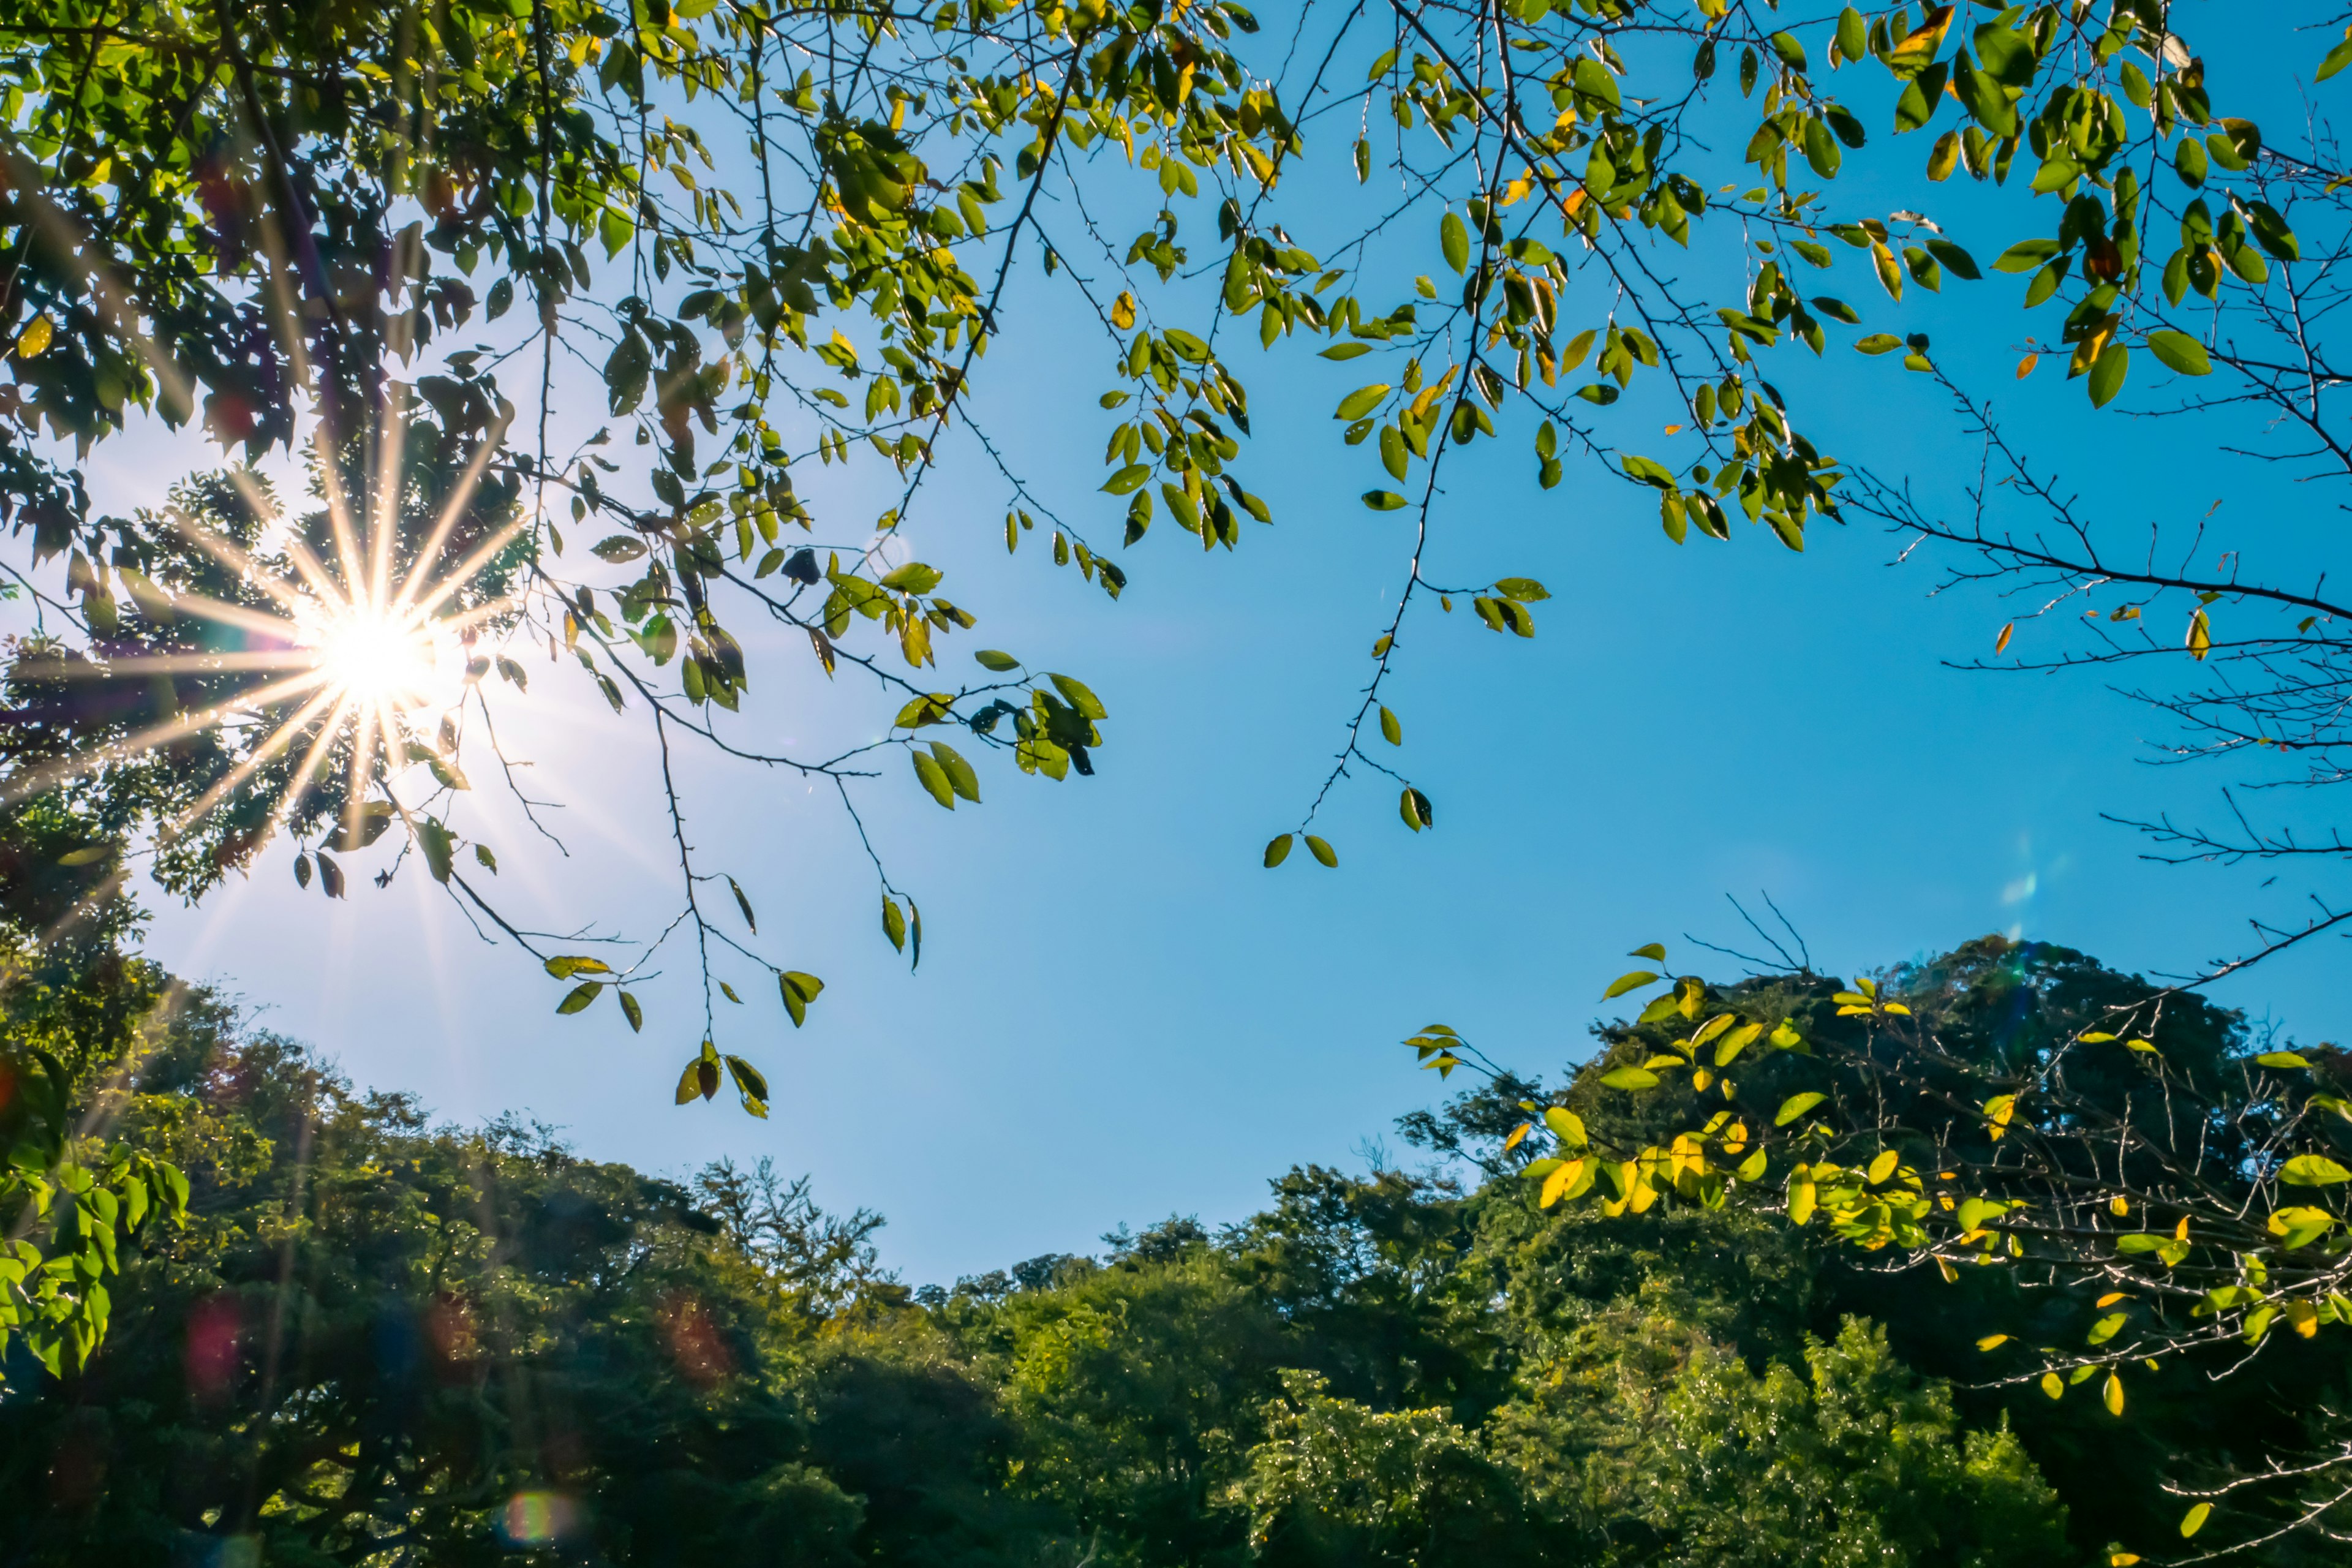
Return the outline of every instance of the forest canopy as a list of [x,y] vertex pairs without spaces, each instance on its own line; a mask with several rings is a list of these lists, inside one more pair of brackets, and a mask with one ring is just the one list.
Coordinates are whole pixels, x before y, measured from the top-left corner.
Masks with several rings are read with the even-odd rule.
[[[583,1157],[528,1121],[441,1126],[412,1097],[358,1091],[310,1049],[256,1027],[213,994],[135,963],[85,983],[90,999],[126,989],[158,1010],[129,1058],[80,1064],[83,1094],[117,1085],[120,1135],[189,1173],[187,1219],[125,1242],[108,1346],[89,1366],[54,1376],[15,1350],[0,1405],[0,1489],[15,1562],[266,1562],[990,1563],[1444,1564],[1471,1554],[1578,1564],[2113,1564],[2178,1541],[2165,1489],[2226,1482],[2251,1456],[2308,1440],[2314,1396],[2351,1388],[2340,1334],[2214,1352],[2147,1381],[2131,1419],[2000,1379],[1968,1325],[1990,1313],[2027,1334],[2061,1335],[2099,1310],[2085,1290],[2008,1271],[1945,1283],[1740,1208],[1544,1206],[1507,1136],[1523,1098],[1580,1107],[1600,1137],[1642,1107],[1601,1085],[1610,1050],[1557,1080],[1490,1082],[1400,1124],[1418,1168],[1291,1169],[1255,1215],[1213,1228],[1182,1215],[950,1285],[908,1286],[880,1263],[877,1215],[833,1215],[765,1163],[664,1180]],[[2064,950],[1988,941],[1889,981],[1916,1002],[1940,994],[1997,1033],[2076,987],[2137,984]],[[2210,1528],[2256,1537],[2300,1499],[2252,1496]],[[2327,1542],[2291,1535],[2246,1559],[2285,1565],[2333,1561]],[[2248,1048],[2239,1019],[2203,1016],[2219,1055]]]

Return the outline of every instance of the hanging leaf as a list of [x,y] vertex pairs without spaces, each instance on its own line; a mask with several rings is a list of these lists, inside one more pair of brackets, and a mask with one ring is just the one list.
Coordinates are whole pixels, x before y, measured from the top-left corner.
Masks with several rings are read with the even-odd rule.
[[1309,834],[1304,836],[1306,845],[1314,858],[1328,868],[1335,868],[1338,863],[1336,852],[1328,843],[1318,836]]
[[812,974],[802,972],[785,971],[779,974],[780,990],[784,1005],[795,1027],[804,1025],[808,1006],[824,989],[824,982]]
[[757,931],[756,920],[748,898],[733,878],[730,875],[726,879],[748,927],[755,935]]

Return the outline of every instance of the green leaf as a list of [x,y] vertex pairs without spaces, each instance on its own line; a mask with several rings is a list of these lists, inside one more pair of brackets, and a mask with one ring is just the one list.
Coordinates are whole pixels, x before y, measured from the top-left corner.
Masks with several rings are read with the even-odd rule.
[[1107,718],[1107,712],[1099,700],[1090,689],[1073,678],[1060,674],[1050,674],[1049,679],[1063,697],[1080,716],[1089,721],[1100,721]]
[[560,1016],[580,1013],[592,1004],[601,993],[604,983],[597,981],[586,981],[574,987],[562,1000],[556,1010]]
[[976,773],[971,763],[956,751],[943,742],[934,742],[930,747],[931,753],[947,778],[956,795],[978,805],[981,799]]
[[1993,263],[1994,270],[2009,273],[2021,273],[2033,270],[2058,255],[2062,247],[2055,239],[2031,239],[2011,246]]
[[1370,344],[1357,342],[1343,342],[1320,351],[1319,357],[1337,362],[1348,361],[1370,352]]
[[1555,1107],[1545,1110],[1543,1115],[1544,1121],[1564,1148],[1581,1149],[1588,1146],[1588,1137],[1584,1123],[1576,1114],[1563,1108]]
[[1393,712],[1382,705],[1380,709],[1380,725],[1383,738],[1391,745],[1402,745],[1401,723]]
[[884,933],[895,949],[904,952],[907,934],[906,920],[903,913],[893,900],[886,894],[883,904],[882,920]]
[[1628,955],[1663,963],[1666,957],[1666,950],[1663,943],[1650,942],[1632,951]]
[[591,957],[572,955],[561,955],[547,959],[542,966],[552,978],[564,979],[578,973],[610,973],[609,966],[602,961]]
[[635,560],[646,554],[646,547],[641,540],[628,535],[613,535],[591,547],[593,552],[609,563],[621,563]]
[[917,562],[911,562],[894,570],[879,579],[884,586],[916,595],[927,594],[942,580],[943,574],[934,567]]
[[1604,991],[1602,1000],[1608,1000],[1657,982],[1664,976],[1654,972],[1643,970],[1630,972],[1616,978]]
[[1508,577],[1496,580],[1494,586],[1498,593],[1516,602],[1529,603],[1547,600],[1551,596],[1541,584],[1533,579],[1521,577]]
[[1327,868],[1335,868],[1338,863],[1338,858],[1335,850],[1327,841],[1315,835],[1309,834],[1304,836],[1306,845],[1314,858]]
[[2326,81],[2352,63],[2352,38],[2336,45],[2323,58],[2315,71],[2315,82]]
[[1002,673],[1010,671],[1019,667],[1021,661],[1008,653],[1000,650],[985,649],[974,653],[975,660],[992,672]]
[[1404,508],[1408,503],[1405,497],[1395,492],[1373,489],[1363,493],[1360,499],[1366,507],[1376,511],[1391,511]]
[[769,1098],[769,1089],[763,1076],[751,1064],[740,1057],[729,1055],[724,1059],[729,1072],[744,1100],[746,1108],[763,1119],[766,1115],[765,1104]]
[[1623,1065],[1603,1075],[1600,1080],[1604,1086],[1621,1090],[1634,1091],[1655,1087],[1660,1081],[1656,1074],[1645,1068]]
[[915,728],[944,721],[950,716],[954,699],[950,693],[930,693],[919,696],[906,703],[893,721],[893,728]]
[[1465,273],[1468,262],[1469,244],[1466,229],[1458,215],[1449,210],[1441,220],[1441,245],[1445,262],[1458,274]]
[[2309,1068],[2310,1064],[2307,1058],[2295,1052],[2272,1052],[2260,1055],[2255,1059],[2257,1065],[2276,1069]]
[[618,994],[619,1005],[633,1032],[642,1031],[643,1013],[641,1005],[635,997],[625,990]]
[[730,876],[726,879],[749,928],[755,935],[757,931],[756,921],[748,898],[733,878]]
[[2127,373],[2129,355],[2129,348],[2119,342],[2110,342],[2095,362],[2088,378],[2088,393],[2094,406],[2104,406],[2120,392]]
[[2279,1180],[2288,1184],[2305,1186],[2334,1185],[2352,1180],[2352,1170],[2323,1155],[2305,1154],[2288,1160],[2278,1173]]
[[1148,465],[1140,463],[1130,463],[1117,470],[1101,488],[1106,492],[1116,495],[1126,495],[1139,489],[1149,478],[1151,470]]
[[921,786],[944,808],[952,810],[955,803],[955,793],[944,769],[935,758],[921,751],[911,751],[910,755],[914,771]]
[[1871,355],[1879,355],[1902,348],[1904,344],[1901,339],[1892,334],[1881,332],[1867,335],[1858,340],[1854,345],[1857,351]]
[[1360,417],[1379,405],[1391,389],[1388,384],[1374,384],[1359,388],[1341,400],[1335,414],[1335,419],[1351,421]]
[[1805,1091],[1791,1096],[1785,1100],[1775,1115],[1775,1126],[1787,1126],[1810,1111],[1825,1099],[1824,1093],[1817,1091]]
[[1982,275],[1970,254],[1955,243],[1937,237],[1931,237],[1926,241],[1926,249],[1955,274],[1967,280],[1979,280]]
[[2183,375],[2200,376],[2211,374],[2212,366],[2206,350],[2199,341],[2184,333],[2169,331],[2159,331],[2149,333],[2147,346],[2164,365]]
[[1433,811],[1427,796],[1416,788],[1406,786],[1401,794],[1400,804],[1401,817],[1410,828],[1416,832],[1433,826]]
[[1265,868],[1271,868],[1278,866],[1286,859],[1291,848],[1294,836],[1287,832],[1276,837],[1269,842],[1264,853],[1263,862]]

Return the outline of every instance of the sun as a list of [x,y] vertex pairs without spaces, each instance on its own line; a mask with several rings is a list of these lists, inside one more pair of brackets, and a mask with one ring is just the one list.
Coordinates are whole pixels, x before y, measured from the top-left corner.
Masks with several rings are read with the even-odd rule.
[[321,619],[313,642],[317,668],[330,689],[365,707],[413,708],[425,703],[436,668],[430,628],[424,617],[364,604],[340,606]]
[[[195,593],[173,594],[149,582],[151,599],[136,599],[140,616],[212,622],[236,635],[236,648],[189,647],[152,655],[111,656],[92,669],[107,679],[224,674],[248,676],[215,701],[0,782],[2,806],[204,731],[234,730],[241,757],[194,800],[157,826],[162,839],[185,833],[265,767],[284,761],[263,840],[289,820],[338,757],[348,770],[345,831],[356,831],[363,801],[419,755],[419,712],[460,702],[469,686],[441,656],[520,608],[520,597],[504,595],[460,608],[455,603],[531,524],[531,513],[520,513],[462,552],[446,552],[490,448],[485,444],[415,551],[395,558],[396,519],[353,508],[341,492],[330,491],[326,550],[317,552],[298,536],[288,540],[282,558],[259,558],[216,531],[184,527],[183,538],[240,576],[255,592],[254,602],[231,602]],[[275,510],[247,485],[247,501],[267,520]],[[452,769],[435,768],[443,787],[453,788]],[[396,467],[396,443],[390,443],[383,461]]]

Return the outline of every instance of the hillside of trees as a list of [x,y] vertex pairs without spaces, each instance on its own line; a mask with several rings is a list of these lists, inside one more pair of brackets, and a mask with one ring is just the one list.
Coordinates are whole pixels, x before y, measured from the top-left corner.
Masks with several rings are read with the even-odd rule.
[[[1504,1075],[1401,1123],[1413,1169],[1291,1169],[1255,1215],[1215,1228],[1181,1216],[1108,1236],[1101,1254],[1038,1257],[952,1286],[909,1286],[882,1266],[871,1213],[827,1214],[803,1184],[721,1163],[676,1181],[585,1158],[526,1121],[442,1127],[411,1097],[360,1090],[310,1048],[252,1026],[219,997],[124,957],[70,971],[19,951],[5,992],[14,1037],[37,1040],[66,1020],[118,1048],[72,1062],[81,1106],[190,1177],[185,1226],[150,1224],[123,1244],[103,1353],[58,1377],[17,1349],[0,1385],[0,1563],[1225,1564],[1977,1565],[2124,1563],[2158,1549],[2179,1509],[2158,1488],[2226,1477],[2251,1454],[2290,1450],[2298,1415],[2352,1385],[2341,1336],[2284,1336],[2136,1384],[2134,1418],[1993,1381],[1970,1335],[1991,1315],[2061,1336],[2094,1309],[2018,1271],[1873,1270],[1870,1258],[1745,1208],[1540,1206],[1505,1140],[1527,1100],[1575,1105],[1598,1130],[1626,1100],[1592,1080],[1635,1031],[1606,1028],[1593,1061],[1549,1088]],[[1992,1044],[2129,981],[2062,949],[1988,940],[1886,981]],[[2189,1020],[2221,1055],[2252,1049],[2238,1018],[2205,1008]],[[2326,1561],[2327,1542],[2293,1535],[2249,1559],[2281,1565]]]

